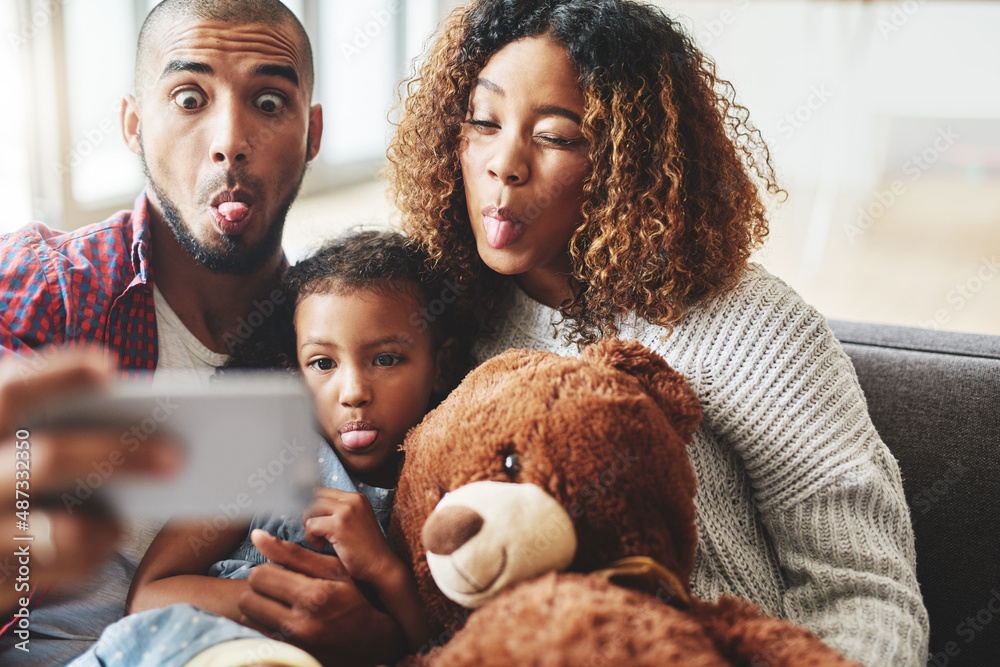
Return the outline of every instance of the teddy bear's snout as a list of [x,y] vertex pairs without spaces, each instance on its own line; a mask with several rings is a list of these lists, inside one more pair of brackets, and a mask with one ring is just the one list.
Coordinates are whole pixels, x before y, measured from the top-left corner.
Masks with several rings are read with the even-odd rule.
[[564,570],[573,561],[577,545],[575,530],[571,517],[555,498],[535,484],[480,481],[464,485],[446,494],[426,520],[421,534],[428,567],[437,586],[450,599],[468,608],[478,607],[502,591],[520,582],[551,570]]
[[444,556],[450,555],[467,542],[479,532],[484,523],[483,517],[473,509],[460,505],[454,505],[441,508],[433,513],[428,519],[423,528],[422,537],[425,548],[432,553]]

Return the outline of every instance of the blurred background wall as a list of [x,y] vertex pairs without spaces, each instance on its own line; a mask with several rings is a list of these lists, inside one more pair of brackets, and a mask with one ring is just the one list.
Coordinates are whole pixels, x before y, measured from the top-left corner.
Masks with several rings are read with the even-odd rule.
[[[687,30],[714,60],[770,146],[780,182],[789,193],[787,201],[771,201],[771,237],[756,259],[785,280],[829,317],[984,333],[1000,334],[1000,45],[1000,2],[931,1],[686,0],[658,3]],[[0,195],[6,206],[0,233],[36,219],[65,230],[104,219],[113,209],[128,208],[143,186],[139,161],[124,147],[119,128],[120,99],[133,88],[134,45],[138,29],[153,0],[5,0],[0,8],[0,67],[7,75],[9,98],[0,108]],[[323,148],[289,217],[285,245],[291,259],[299,257],[353,223],[390,224],[394,215],[379,178],[398,84],[411,70],[441,18],[459,2],[447,0],[285,0],[310,31],[317,59],[316,96],[326,109]]]

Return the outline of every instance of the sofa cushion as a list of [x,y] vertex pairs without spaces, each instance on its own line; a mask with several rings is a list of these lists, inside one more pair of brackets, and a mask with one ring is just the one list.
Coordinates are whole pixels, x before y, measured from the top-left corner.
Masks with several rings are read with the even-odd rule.
[[931,624],[930,665],[996,665],[1000,655],[1000,337],[942,332],[902,327],[832,321],[831,326],[855,366],[876,429],[899,462],[906,496],[910,505],[916,541],[917,572]]

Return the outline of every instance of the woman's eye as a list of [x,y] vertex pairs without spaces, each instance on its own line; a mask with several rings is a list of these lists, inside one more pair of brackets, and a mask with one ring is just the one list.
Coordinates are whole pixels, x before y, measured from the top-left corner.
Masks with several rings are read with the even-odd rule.
[[373,365],[377,366],[386,367],[391,366],[397,363],[398,359],[395,355],[387,354],[382,354],[375,357],[373,361]]
[[519,456],[515,453],[510,453],[505,455],[503,463],[503,471],[511,480],[515,479],[521,470],[521,465],[519,460]]
[[286,104],[285,98],[281,95],[274,93],[265,93],[256,98],[254,102],[255,106],[266,113],[275,113],[285,108]]
[[499,125],[493,122],[479,119],[472,119],[467,122],[477,130],[482,133],[487,133],[499,129]]
[[320,358],[309,362],[309,366],[317,370],[324,371],[332,370],[334,366],[333,360],[328,358]]
[[561,137],[549,135],[543,135],[538,138],[543,142],[558,147],[570,147],[582,143],[583,139],[568,139]]
[[175,104],[185,110],[195,110],[205,105],[207,101],[205,97],[201,92],[194,90],[185,90],[176,94],[173,99]]

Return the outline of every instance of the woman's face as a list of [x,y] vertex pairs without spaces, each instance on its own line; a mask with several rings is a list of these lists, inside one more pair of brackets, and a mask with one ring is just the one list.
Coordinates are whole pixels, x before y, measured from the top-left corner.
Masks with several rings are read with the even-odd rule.
[[517,40],[498,51],[483,67],[471,94],[468,116],[463,128],[460,157],[469,215],[479,254],[487,265],[501,274],[533,279],[570,273],[568,242],[582,221],[583,181],[589,170],[587,146],[580,130],[585,101],[577,82],[577,74],[564,47],[544,36]]

